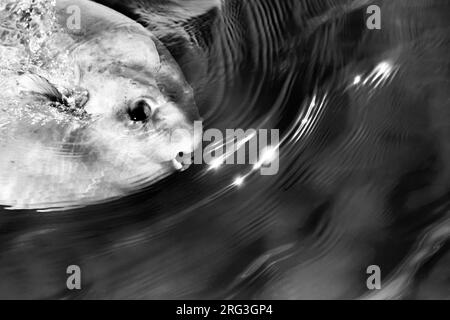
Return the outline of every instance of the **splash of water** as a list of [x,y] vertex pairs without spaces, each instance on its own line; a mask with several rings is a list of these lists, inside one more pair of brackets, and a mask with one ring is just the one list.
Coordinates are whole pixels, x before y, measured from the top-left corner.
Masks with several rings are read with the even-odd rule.
[[[67,51],[63,51],[59,43],[67,41],[68,35],[64,33],[57,21],[56,10],[56,0],[49,1],[41,0],[22,0],[18,1],[6,0],[1,0],[0,5],[0,83],[8,85],[9,79],[20,74],[31,73],[38,74],[51,81],[57,88],[69,87],[73,86],[73,81],[76,70]],[[4,95],[10,93],[6,91]]]

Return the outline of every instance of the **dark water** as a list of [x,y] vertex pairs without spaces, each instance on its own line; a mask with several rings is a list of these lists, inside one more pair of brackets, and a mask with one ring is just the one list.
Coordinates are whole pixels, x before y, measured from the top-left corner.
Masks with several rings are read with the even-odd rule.
[[[0,298],[160,298],[181,299],[248,298],[265,299],[450,298],[449,266],[450,206],[450,149],[449,32],[450,4],[447,0],[334,1],[282,0],[239,1],[229,0],[221,10],[213,9],[200,16],[186,19],[187,34],[168,34],[165,26],[152,28],[178,62],[192,85],[205,128],[280,129],[279,173],[272,176],[262,176],[249,165],[225,165],[211,171],[206,165],[196,165],[125,197],[104,203],[60,212],[0,211]],[[66,268],[74,263],[82,269],[83,289],[75,292],[66,290]],[[366,9],[372,3],[381,7],[381,30],[368,30]],[[382,290],[367,290],[367,269],[372,264],[381,268]],[[140,15],[117,1],[100,1],[135,19]],[[247,177],[240,186],[232,184],[239,175]]]

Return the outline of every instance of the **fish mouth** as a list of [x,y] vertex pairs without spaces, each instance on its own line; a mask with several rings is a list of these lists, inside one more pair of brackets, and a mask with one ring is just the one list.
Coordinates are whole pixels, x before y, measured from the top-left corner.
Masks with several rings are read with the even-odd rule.
[[173,159],[172,159],[171,163],[174,169],[180,172],[187,170],[191,165],[192,163],[192,157],[189,152],[179,152],[177,156]]
[[176,158],[172,160],[171,163],[174,169],[181,172],[187,169],[190,165],[191,164],[188,164],[184,163],[177,158]]

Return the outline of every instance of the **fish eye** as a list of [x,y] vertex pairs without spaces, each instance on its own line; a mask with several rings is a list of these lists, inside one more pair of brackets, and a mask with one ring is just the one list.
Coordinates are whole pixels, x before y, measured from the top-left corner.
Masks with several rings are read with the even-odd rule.
[[148,102],[144,99],[140,99],[135,101],[129,106],[129,107],[127,111],[129,116],[132,121],[139,122],[143,122],[147,121],[150,117],[152,113],[151,107],[150,106]]

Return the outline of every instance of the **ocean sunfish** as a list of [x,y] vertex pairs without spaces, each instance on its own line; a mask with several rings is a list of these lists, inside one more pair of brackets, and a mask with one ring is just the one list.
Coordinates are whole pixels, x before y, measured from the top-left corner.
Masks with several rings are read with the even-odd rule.
[[[190,164],[180,161],[180,154],[190,154],[200,143],[199,135],[194,135],[194,123],[199,117],[192,91],[176,62],[162,44],[146,29],[132,20],[102,5],[84,0],[57,0],[51,11],[52,32],[40,32],[47,38],[40,42],[37,50],[30,49],[30,42],[40,38],[33,35],[23,42],[29,46],[24,49],[0,43],[0,48],[4,54],[0,64],[0,83],[3,89],[0,98],[0,205],[15,209],[50,209],[78,206],[119,197],[147,186],[178,170],[184,169]],[[41,19],[42,13],[35,9],[37,18],[30,15],[30,11],[18,10],[15,6],[13,15],[25,14],[26,27],[48,28],[48,24],[32,19]],[[30,54],[26,67],[14,65],[10,60],[21,54]],[[79,12],[79,26],[75,28],[71,20],[73,12]],[[0,10],[9,10],[6,5]],[[18,36],[27,36],[19,32]]]

